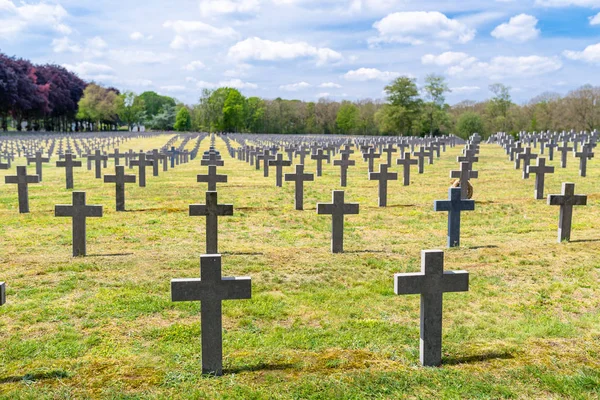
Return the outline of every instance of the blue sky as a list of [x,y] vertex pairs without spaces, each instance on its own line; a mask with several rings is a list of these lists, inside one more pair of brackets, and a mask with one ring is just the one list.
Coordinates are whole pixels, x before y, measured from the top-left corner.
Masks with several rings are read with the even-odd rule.
[[600,0],[455,1],[369,0],[190,0],[168,2],[155,0],[137,1],[89,1],[85,0],[41,1],[0,0],[0,51],[42,63],[50,62],[64,65],[86,79],[138,92],[152,90],[175,97],[189,104],[196,103],[202,89],[227,85],[239,88],[246,96],[277,97],[316,100],[321,96],[337,100],[383,97],[383,86],[396,76],[411,75],[421,84],[428,73],[443,74],[453,90],[446,98],[452,104],[466,99],[483,100],[490,96],[489,83],[501,82],[511,87],[513,99],[521,103],[545,91],[564,93],[584,84],[600,85]]

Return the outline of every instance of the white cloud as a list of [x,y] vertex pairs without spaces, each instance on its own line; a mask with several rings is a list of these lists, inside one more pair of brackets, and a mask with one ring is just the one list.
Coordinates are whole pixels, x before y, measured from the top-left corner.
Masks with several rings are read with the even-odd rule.
[[470,28],[463,23],[457,20],[448,18],[442,13],[436,11],[430,12],[419,11],[415,12],[398,12],[390,14],[379,21],[375,22],[372,26],[379,32],[379,36],[368,40],[371,44],[375,44],[383,42],[394,43],[406,43],[414,45],[419,45],[427,43],[444,44],[452,42],[457,43],[465,43],[471,41],[475,35],[475,30]]
[[230,48],[228,54],[232,59],[239,60],[252,60],[250,59],[265,61],[288,60],[305,57],[312,57],[316,58],[318,66],[333,62],[337,62],[342,59],[342,55],[338,52],[328,48],[318,48],[310,45],[305,42],[289,42],[265,40],[256,37],[252,37],[237,43]]
[[146,40],[150,40],[154,37],[151,35],[145,36],[145,35],[138,31],[134,31],[136,32],[133,32],[129,35],[130,39],[134,41]]
[[253,67],[249,64],[244,63],[240,63],[234,66],[234,68],[227,70],[223,73],[224,76],[231,77],[237,77],[239,78],[244,77],[248,75],[248,71]]
[[490,79],[500,79],[506,77],[530,77],[549,73],[557,70],[562,67],[561,61],[555,58],[532,55],[528,56],[515,57],[511,56],[500,56],[492,58],[489,62],[483,62],[479,61],[466,65],[456,65],[449,68],[447,72],[450,76],[486,77]]
[[156,53],[151,51],[122,49],[120,50],[110,50],[109,53],[110,58],[121,63],[126,65],[137,64],[164,64],[169,62],[174,59],[174,55],[169,53]]
[[548,7],[567,7],[571,6],[590,7],[600,7],[600,0],[536,0],[535,4],[538,5]]
[[31,31],[37,31],[49,29],[67,36],[72,32],[71,28],[62,22],[68,15],[67,11],[60,5],[56,5],[43,3],[31,4],[26,3],[17,5],[11,0],[0,0],[0,37],[8,38],[20,33]]
[[599,25],[600,23],[600,13],[599,13],[592,17],[589,17],[590,23],[590,25]]
[[225,40],[236,39],[239,35],[232,27],[218,28],[200,21],[168,20],[163,25],[163,27],[171,29],[175,32],[175,36],[171,42],[170,47],[174,49],[182,49],[187,48],[191,49],[202,46],[208,46]]
[[70,64],[63,64],[63,67],[77,74],[81,79],[95,80],[114,79],[115,72],[113,68],[107,65],[103,64],[98,64],[87,62],[82,62],[74,65]]
[[491,33],[492,36],[498,39],[503,39],[515,42],[523,42],[534,39],[539,36],[540,30],[536,28],[538,20],[533,16],[526,14],[520,14],[509,19],[509,22],[498,25]]
[[195,83],[196,87],[200,89],[205,88],[209,89],[213,89],[221,87],[229,87],[239,89],[257,89],[259,85],[249,82],[245,82],[239,79],[233,79],[220,81],[216,83],[209,82],[200,80],[190,77],[186,77],[186,81]]
[[471,93],[481,90],[480,87],[476,86],[462,86],[460,87],[452,87],[450,88],[451,92],[456,94]]
[[568,50],[563,52],[563,55],[567,58],[574,60],[578,60],[594,64],[600,64],[600,43],[587,46],[583,51],[572,51]]
[[57,38],[52,40],[52,48],[55,53],[62,53],[69,52],[76,53],[81,52],[81,47],[77,44],[73,42],[67,37],[64,37],[59,39]]
[[182,92],[187,90],[188,89],[184,86],[178,85],[167,85],[165,86],[161,86],[160,89],[167,92]]
[[217,14],[246,13],[257,12],[260,8],[260,2],[257,0],[201,0],[199,6],[201,14],[206,17]]
[[84,56],[87,58],[97,58],[105,56],[105,50],[107,49],[108,45],[101,37],[97,36],[86,40],[86,44],[84,48]]
[[205,64],[202,61],[196,60],[189,63],[182,67],[182,69],[189,71],[195,71],[199,69],[203,69],[205,68]]
[[342,88],[342,85],[332,82],[324,82],[319,85],[320,88]]
[[348,72],[342,76],[347,80],[354,81],[369,81],[374,80],[389,81],[401,75],[397,72],[381,71],[375,68],[358,68],[360,69],[348,71]]
[[452,52],[448,51],[450,52],[445,52],[438,55],[428,54],[424,55],[421,59],[422,64],[427,65],[433,65],[444,66],[460,64],[467,64],[476,61],[476,58],[472,57],[467,54],[463,52]]
[[321,92],[323,93],[319,93],[315,96],[319,99],[322,98],[326,98],[330,97],[330,93],[326,92]]
[[279,86],[279,89],[287,91],[297,91],[299,90],[308,88],[312,86],[312,85],[306,82],[300,82],[296,83],[284,85]]

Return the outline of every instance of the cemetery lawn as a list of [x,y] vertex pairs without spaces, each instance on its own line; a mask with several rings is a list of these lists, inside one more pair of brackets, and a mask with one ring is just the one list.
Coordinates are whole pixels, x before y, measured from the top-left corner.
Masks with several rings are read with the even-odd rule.
[[[450,170],[457,169],[458,147],[449,150],[420,176],[413,168],[409,187],[390,181],[387,208],[377,208],[377,182],[367,180],[367,165],[354,154],[358,166],[349,168],[346,202],[360,202],[360,214],[345,217],[345,254],[330,254],[330,217],[316,214],[316,202],[331,202],[331,191],[339,188],[339,167],[324,164],[324,176],[305,184],[305,211],[294,211],[293,182],[277,189],[273,168],[269,178],[242,161],[230,159],[222,140],[216,139],[226,165],[217,170],[228,175],[228,184],[217,184],[219,203],[233,203],[235,216],[219,217],[219,248],[223,258],[223,276],[252,276],[252,299],[223,302],[225,376],[216,378],[201,376],[199,303],[170,302],[170,279],[199,277],[199,257],[204,251],[204,217],[188,217],[188,204],[204,204],[206,184],[196,183],[196,174],[206,172],[197,159],[153,178],[149,168],[146,188],[126,185],[126,212],[115,212],[114,184],[105,184],[84,167],[75,169],[75,190],[86,190],[88,204],[104,204],[104,217],[87,219],[87,258],[71,258],[71,219],[54,217],[54,204],[71,204],[71,191],[64,189],[64,169],[55,167],[56,157],[44,166],[44,182],[30,185],[30,214],[19,215],[16,185],[3,185],[4,177],[15,171],[0,171],[0,279],[7,284],[7,303],[0,308],[0,398],[15,399],[111,398],[116,399],[321,399],[478,398],[597,399],[600,395],[600,163],[596,158],[589,163],[587,179],[577,176],[578,161],[570,155],[568,169],[561,169],[555,157],[556,174],[546,176],[546,193],[560,193],[562,181],[576,182],[576,194],[589,194],[587,207],[575,207],[571,243],[556,243],[559,209],[534,198],[534,176],[525,181],[498,145],[482,145],[478,169],[480,178],[473,181],[477,209],[463,213],[461,247],[445,251],[445,270],[467,270],[470,274],[470,292],[444,294],[443,367],[426,369],[419,365],[419,296],[396,296],[393,292],[393,273],[420,271],[420,250],[445,248],[447,213],[433,212],[433,200],[447,198]],[[127,141],[120,150],[159,148],[173,135]],[[316,161],[307,160],[306,171],[315,172]],[[208,149],[209,139],[203,140],[201,150]],[[105,173],[114,173],[111,160]],[[402,172],[395,164],[389,171]]]

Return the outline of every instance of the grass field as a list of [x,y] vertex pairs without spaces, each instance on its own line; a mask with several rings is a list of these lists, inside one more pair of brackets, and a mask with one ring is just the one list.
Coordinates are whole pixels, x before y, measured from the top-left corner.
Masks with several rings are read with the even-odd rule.
[[[316,215],[316,202],[331,202],[331,191],[339,188],[339,168],[327,163],[323,176],[305,185],[305,211],[294,211],[293,183],[277,189],[273,170],[269,179],[248,164],[229,158],[223,141],[216,139],[226,164],[218,172],[227,174],[230,182],[218,185],[219,203],[234,203],[234,217],[219,217],[219,242],[225,276],[252,276],[252,300],[224,301],[224,377],[216,378],[201,376],[199,303],[171,303],[170,279],[199,276],[199,257],[204,251],[204,217],[188,217],[188,204],[204,203],[206,184],[196,183],[196,173],[205,173],[198,160],[148,179],[146,189],[130,183],[126,189],[126,213],[114,212],[114,184],[104,184],[84,167],[75,171],[75,190],[86,190],[88,204],[104,204],[104,217],[88,219],[87,258],[71,258],[71,219],[54,217],[54,204],[71,204],[71,193],[64,188],[64,169],[45,164],[43,184],[30,186],[30,214],[19,215],[16,186],[3,184],[0,193],[0,279],[7,283],[7,302],[0,310],[0,397],[8,399],[116,398],[299,399],[496,398],[593,399],[600,398],[600,160],[590,161],[587,178],[578,177],[576,160],[570,156],[567,170],[559,168],[546,179],[546,193],[559,193],[562,181],[576,182],[576,193],[588,194],[588,206],[575,208],[571,243],[556,243],[558,209],[533,198],[534,177],[524,181],[498,145],[482,145],[477,169],[481,178],[474,181],[476,211],[463,213],[461,247],[445,251],[445,270],[464,269],[470,272],[470,292],[444,295],[443,367],[425,368],[419,366],[419,296],[396,296],[393,292],[393,273],[419,271],[421,249],[445,248],[447,213],[433,213],[433,199],[446,199],[450,169],[457,169],[458,148],[450,149],[420,176],[414,168],[409,187],[391,181],[387,208],[377,208],[377,182],[367,180],[367,165],[354,154],[358,166],[350,169],[345,201],[360,203],[360,214],[345,218],[345,254],[330,254],[330,217]],[[171,136],[126,142],[120,149],[152,149],[163,145]],[[314,172],[316,162],[308,160],[306,170]],[[14,174],[14,169],[0,172],[0,178]],[[200,149],[208,149],[209,141],[205,138]],[[105,173],[114,173],[111,162]]]

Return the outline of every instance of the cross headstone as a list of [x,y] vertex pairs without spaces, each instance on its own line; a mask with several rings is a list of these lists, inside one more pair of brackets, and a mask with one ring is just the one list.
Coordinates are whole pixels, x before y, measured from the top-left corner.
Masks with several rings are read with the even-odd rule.
[[233,215],[233,204],[218,204],[218,196],[216,191],[206,191],[206,204],[193,204],[189,206],[189,216],[206,216],[206,254],[218,254],[218,216],[229,216]]
[[328,160],[329,156],[326,154],[324,154],[322,149],[318,149],[316,154],[312,154],[311,157],[312,160],[316,160],[317,164],[317,171],[316,173],[318,177],[322,176],[322,170],[323,160]]
[[568,144],[568,140],[564,140],[562,146],[557,147],[557,152],[558,150],[561,154],[561,162],[560,164],[561,168],[566,168],[567,164],[567,157],[569,152],[573,150],[573,147],[569,147]]
[[421,273],[400,273],[394,275],[394,291],[397,295],[420,294],[421,298],[420,313],[420,361],[423,366],[441,366],[442,345],[443,292],[464,292],[469,290],[469,273],[465,271],[443,271],[444,253],[440,250],[422,250],[421,255]]
[[594,154],[591,150],[591,146],[589,145],[583,145],[580,152],[575,152],[575,157],[580,158],[579,174],[582,178],[586,176],[587,166],[587,160],[593,158]]
[[368,162],[368,172],[373,172],[374,170],[374,160],[381,157],[381,154],[377,153],[375,153],[375,149],[371,147],[368,151],[367,153],[363,153],[363,159]]
[[332,253],[343,253],[343,247],[344,215],[349,214],[359,214],[359,203],[344,203],[344,191],[335,190],[332,194],[332,204],[322,203],[317,203],[317,214],[322,215],[332,215],[332,232],[331,249]]
[[251,299],[251,277],[222,277],[221,266],[221,254],[206,254],[201,256],[200,278],[182,279],[171,279],[171,294],[173,302],[186,301],[201,301],[201,337],[202,359],[202,373],[219,376],[223,374],[222,363],[223,344],[222,339],[222,300]]
[[0,282],[0,306],[4,305],[6,302],[6,287],[5,282]]
[[447,247],[456,247],[460,246],[460,235],[461,211],[470,211],[474,210],[475,206],[474,200],[463,199],[461,193],[461,188],[450,187],[448,193],[448,200],[438,200],[434,201],[434,211],[444,211],[448,212],[448,236]]
[[295,210],[303,210],[304,186],[304,181],[314,181],[314,174],[304,173],[304,164],[297,164],[295,174],[290,174],[292,173],[285,174],[285,181],[291,181],[295,182]]
[[142,150],[138,155],[138,159],[130,161],[130,166],[138,166],[139,170],[139,187],[146,187],[146,166],[153,166],[153,161],[146,159],[146,155]]
[[100,180],[102,173],[102,162],[106,160],[107,160],[107,156],[102,154],[102,152],[98,149],[97,150],[96,148],[94,156],[88,156],[88,161],[94,161],[95,167],[95,177]]
[[468,198],[468,188],[470,179],[478,178],[478,171],[474,171],[470,170],[470,162],[460,162],[460,170],[456,171],[451,171],[450,176],[452,178],[458,178],[460,182],[460,188],[461,196],[464,200]]
[[125,183],[136,183],[136,175],[125,175],[125,166],[115,165],[115,175],[104,175],[104,183],[115,183],[116,197],[116,211],[125,211]]
[[27,157],[27,162],[34,162],[35,164],[36,170],[36,174],[39,178],[40,183],[42,181],[42,177],[43,169],[42,170],[43,163],[46,163],[50,161],[50,159],[42,156],[42,152],[38,151],[37,150],[34,157]]
[[387,145],[389,146],[383,149],[384,150],[382,151],[386,153],[387,164],[388,168],[391,168],[392,166],[392,159],[393,153],[397,152],[398,151],[391,143]]
[[404,157],[402,158],[397,159],[397,164],[403,166],[403,185],[407,187],[410,183],[410,165],[417,165],[419,161],[415,159],[411,159],[411,157],[410,152],[404,152]]
[[573,211],[573,206],[587,205],[587,195],[575,195],[574,189],[575,183],[562,183],[562,195],[555,194],[548,195],[547,200],[547,205],[556,205],[560,206],[558,233],[558,242],[569,241],[570,239]]
[[349,160],[349,154],[340,152],[342,158],[339,160],[334,160],[334,166],[340,166],[340,186],[345,187],[347,186],[347,176],[348,166],[355,166],[355,160]]
[[228,179],[227,175],[221,175],[217,174],[217,165],[208,165],[208,173],[205,175],[200,175],[202,174],[197,175],[197,183],[208,182],[208,191],[216,191],[217,183],[227,183]]
[[19,213],[29,213],[28,184],[33,183],[39,183],[39,179],[38,175],[27,175],[26,166],[17,166],[17,172],[16,176],[5,176],[5,184],[17,184],[18,188]]
[[269,160],[269,165],[271,166],[275,166],[276,168],[276,186],[278,187],[282,187],[283,177],[283,167],[286,166],[291,166],[292,162],[289,160],[283,160],[283,155],[281,153],[277,154],[277,155],[275,160]]
[[535,186],[534,199],[544,199],[545,174],[549,174],[554,173],[554,166],[547,166],[545,162],[546,161],[544,157],[540,157],[537,161],[537,166],[528,166],[528,173],[534,173],[536,176],[535,182]]
[[419,152],[413,152],[413,156],[417,156],[418,162],[418,173],[423,175],[424,171],[424,161],[425,157],[429,157],[430,153],[425,150],[425,147],[421,146],[419,149]]
[[72,193],[72,205],[55,205],[55,217],[72,217],[73,257],[84,256],[86,255],[86,217],[102,217],[102,206],[96,205],[86,205],[86,193],[77,191]]
[[387,207],[387,196],[388,180],[398,180],[398,174],[394,173],[388,172],[388,164],[380,164],[380,169],[378,173],[372,172],[369,173],[369,180],[377,180],[379,183],[379,207]]
[[115,148],[113,153],[107,156],[114,159],[115,166],[121,165],[120,164],[120,159],[123,158],[126,160],[127,160],[126,154],[120,153],[118,148]]
[[64,156],[64,161],[57,161],[56,164],[57,167],[64,167],[66,174],[66,189],[73,189],[73,167],[81,167],[82,165],[81,161],[76,161],[74,155],[70,153],[66,153]]

